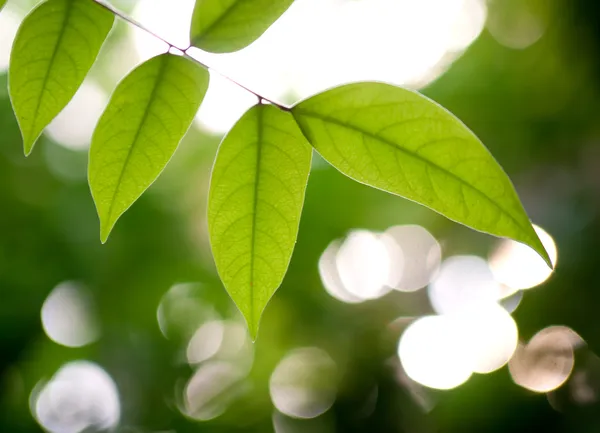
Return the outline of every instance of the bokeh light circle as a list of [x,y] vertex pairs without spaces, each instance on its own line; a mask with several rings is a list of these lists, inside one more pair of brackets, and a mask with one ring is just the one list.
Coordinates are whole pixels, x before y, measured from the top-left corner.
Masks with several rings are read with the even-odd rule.
[[343,302],[350,303],[359,303],[363,301],[361,298],[349,292],[344,286],[340,278],[336,263],[336,259],[341,243],[338,239],[329,244],[325,250],[319,258],[318,267],[322,283],[326,291],[333,297]]
[[506,365],[513,355],[518,345],[518,328],[513,318],[504,308],[497,304],[493,303],[465,310],[457,314],[451,316],[451,320],[456,320],[463,329],[463,334],[469,345],[469,357],[473,372],[484,374],[490,373]]
[[419,290],[429,284],[439,267],[441,260],[441,248],[436,238],[424,228],[417,225],[404,225],[391,227],[385,231],[384,235],[393,240],[401,252],[403,262],[400,274],[397,278],[393,287],[398,290],[408,292]]
[[272,401],[276,408],[282,413],[295,418],[314,418],[324,413],[333,405],[337,391],[337,368],[335,363],[325,351],[314,347],[295,349],[281,360],[271,375],[269,387]]
[[388,283],[391,270],[391,260],[386,246],[377,234],[364,230],[358,230],[350,233],[339,249],[336,258],[336,264],[340,280],[347,291],[357,297],[364,299],[376,299],[390,290]]
[[510,373],[514,382],[519,385],[534,392],[545,393],[557,389],[567,381],[574,367],[574,345],[577,341],[576,334],[567,327],[549,327],[540,331],[532,337],[528,344],[520,344],[508,365]]
[[56,343],[69,347],[81,347],[93,342],[99,337],[99,327],[92,306],[92,299],[88,292],[78,284],[71,282],[64,282],[54,288],[43,303],[41,311],[41,319],[43,328],[47,336]]
[[472,374],[472,363],[468,341],[464,337],[463,330],[459,323],[445,316],[428,316],[418,319],[409,325],[402,335],[398,347],[398,356],[407,375],[413,380],[428,387],[438,389],[452,389],[467,381]]
[[468,308],[475,308],[486,305],[494,304],[500,297],[500,286],[494,279],[486,261],[476,256],[453,256],[443,262],[439,272],[428,288],[428,294],[432,306],[438,314],[453,313]]
[[[513,289],[528,289],[540,285],[549,278],[553,271],[548,266],[542,258],[531,248],[523,244],[510,240],[506,239],[500,241],[498,245],[489,257],[489,265],[495,279],[505,285]],[[557,248],[553,239],[548,233],[534,224],[534,228],[549,256],[554,266],[556,266],[557,260]]]
[[87,361],[73,361],[61,367],[51,380],[42,387],[35,399],[33,410],[38,421],[45,429],[53,433],[79,433],[85,431],[99,431],[110,430],[117,426],[120,418],[121,408],[118,391],[115,383],[108,373],[98,365]]

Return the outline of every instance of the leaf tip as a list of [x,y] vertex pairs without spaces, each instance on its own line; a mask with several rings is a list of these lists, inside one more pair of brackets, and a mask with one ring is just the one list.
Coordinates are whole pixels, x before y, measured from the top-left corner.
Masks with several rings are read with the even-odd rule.
[[252,315],[246,315],[244,312],[243,315],[247,325],[249,335],[251,339],[252,343],[255,343],[257,339],[259,326],[259,323],[253,319]]
[[547,251],[543,245],[542,245],[540,250],[538,250],[538,252],[545,262],[549,267],[553,272],[555,268],[555,266]]
[[106,223],[101,222],[100,235],[100,240],[102,244],[106,243],[111,232],[113,227],[113,225],[108,225],[110,224]]
[[256,344],[256,340],[258,337],[258,323],[255,324],[249,325],[248,326],[248,331],[250,331],[250,338],[254,344],[255,342]]
[[32,152],[34,147],[35,141],[33,140],[28,139],[27,137],[23,136],[23,148],[25,157],[28,157]]
[[546,248],[542,242],[538,232],[532,224],[534,238],[529,245],[544,261],[548,266],[552,270],[554,270],[555,266],[553,261],[551,257]]
[[257,321],[256,317],[253,313],[247,312],[242,311],[242,314],[245,320],[252,343],[256,342],[258,335],[259,328],[260,322],[260,315]]

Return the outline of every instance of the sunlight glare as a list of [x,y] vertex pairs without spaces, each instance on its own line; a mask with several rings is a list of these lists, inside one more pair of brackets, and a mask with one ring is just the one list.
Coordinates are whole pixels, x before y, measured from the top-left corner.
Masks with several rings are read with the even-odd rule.
[[[164,0],[138,0],[132,13],[133,18],[158,35],[181,48],[185,48],[190,45],[189,32],[191,23],[190,19],[195,1],[191,0],[180,0],[176,1]],[[129,26],[140,61],[144,61],[155,56],[166,52],[168,48],[163,42],[143,31],[133,26]]]
[[253,95],[217,73],[211,72],[209,88],[197,114],[195,120],[200,127],[210,132],[223,134],[227,132],[248,109],[257,103],[257,98]]
[[[422,86],[435,79],[480,33],[484,25],[487,11],[484,0],[374,0],[364,1],[314,0],[296,0],[287,11],[256,41],[249,46],[234,53],[216,55],[193,48],[189,53],[246,86],[273,99],[297,100],[340,84],[361,80],[384,81],[400,85]],[[190,0],[171,1],[139,0],[134,11],[134,17],[155,32],[184,48],[189,44],[189,18],[194,2]],[[257,102],[254,96],[231,90],[211,73],[212,84],[198,120],[201,125],[210,131],[220,133],[227,131],[248,105]],[[166,51],[167,47],[161,42],[137,30],[132,30],[136,49],[142,60]]]
[[0,73],[2,73],[8,69],[12,45],[23,16],[12,9],[9,3],[2,11],[0,15]]
[[413,380],[428,387],[436,389],[452,389],[467,381],[473,372],[468,339],[464,338],[462,326],[457,322],[446,316],[426,316],[415,320],[403,333],[398,344],[398,355],[405,372]]
[[[527,246],[512,240],[504,239],[499,242],[496,248],[489,257],[489,266],[496,280],[509,287],[515,289],[528,289],[539,285],[546,281],[553,272],[539,255],[534,250]],[[552,263],[556,267],[557,257],[557,248],[553,239],[548,233],[534,224],[534,228],[550,257]]]
[[391,262],[387,247],[377,234],[364,230],[357,230],[350,233],[339,249],[336,259],[336,263],[340,279],[346,290],[355,296],[364,299],[375,299],[381,297],[391,289],[387,285],[391,271]]
[[387,254],[389,258],[390,266],[388,274],[388,278],[385,285],[391,289],[398,287],[404,275],[404,262],[405,260],[403,250],[393,236],[388,233],[383,233],[378,236],[380,240],[386,248]]
[[483,374],[490,373],[506,365],[513,355],[518,345],[518,331],[516,323],[509,313],[499,305],[492,303],[463,311],[451,317],[458,322],[459,326],[463,329],[462,333],[469,344],[469,356],[473,372]]
[[437,276],[428,288],[428,294],[432,307],[438,314],[451,313],[467,308],[493,304],[500,298],[500,285],[495,281],[486,261],[476,256],[453,256],[444,261]]
[[326,291],[333,297],[345,303],[359,303],[364,300],[346,290],[339,276],[336,261],[337,254],[341,245],[341,240],[333,240],[328,246],[319,259],[318,268],[322,283]]
[[91,79],[86,79],[73,98],[54,120],[48,126],[46,131],[51,138],[59,144],[67,148],[74,150],[86,149],[91,142],[93,131],[108,102],[108,95],[96,82]]
[[478,36],[484,26],[486,13],[484,1],[478,0],[379,0],[340,2],[335,0],[304,0],[294,11],[290,10],[289,15],[302,23],[311,22],[311,32],[298,32],[289,40],[291,72],[294,76],[293,86],[299,96],[304,97],[343,83],[367,80],[383,81],[401,85],[426,84],[423,79],[448,56],[464,49]]
[[399,291],[410,292],[418,290],[428,285],[439,268],[441,259],[441,248],[437,240],[423,227],[416,225],[404,225],[389,228],[384,234],[394,240],[402,252],[403,262],[401,277],[394,287]]

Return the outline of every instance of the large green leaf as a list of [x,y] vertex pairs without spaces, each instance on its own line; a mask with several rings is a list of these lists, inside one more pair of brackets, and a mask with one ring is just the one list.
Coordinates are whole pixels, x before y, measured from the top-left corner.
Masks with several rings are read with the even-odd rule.
[[9,84],[11,101],[22,133],[25,155],[29,154],[43,130],[70,101],[82,83],[94,62],[102,45],[113,25],[114,19],[113,15],[90,0],[48,0],[37,7],[25,18],[17,33],[11,53],[9,72]]
[[341,172],[358,181],[407,198],[427,206],[453,220],[483,232],[514,239],[532,247],[551,265],[547,254],[533,228],[507,175],[475,135],[453,115],[432,101],[417,93],[384,83],[365,82],[346,85],[332,89],[301,102],[291,110],[304,134],[319,153]]
[[212,174],[209,197],[208,220],[211,245],[219,274],[226,288],[247,321],[252,337],[256,338],[260,317],[267,303],[282,281],[287,269],[296,240],[307,180],[310,169],[312,151],[290,113],[282,111],[270,105],[258,105],[247,111],[224,139],[219,148]]
[[207,90],[209,79],[207,71],[183,57],[169,54],[164,54],[153,58],[138,67],[119,84],[99,122],[92,138],[89,161],[89,182],[101,224],[101,241],[105,242],[116,221],[153,182],[163,170],[190,126]]
[[197,0],[193,13],[190,37],[193,45],[206,51],[221,53],[236,51],[245,47],[262,35],[287,9],[293,2],[293,0]]

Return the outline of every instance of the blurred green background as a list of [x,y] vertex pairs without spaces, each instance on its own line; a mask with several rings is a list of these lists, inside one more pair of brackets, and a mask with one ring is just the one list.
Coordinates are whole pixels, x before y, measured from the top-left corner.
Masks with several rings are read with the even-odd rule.
[[[327,293],[319,273],[319,259],[330,243],[359,228],[381,233],[392,226],[411,224],[425,227],[440,242],[443,258],[459,255],[490,257],[499,240],[461,227],[425,208],[349,180],[315,156],[296,248],[286,279],[267,307],[256,344],[249,343],[242,319],[220,283],[213,264],[206,230],[206,198],[211,166],[221,135],[195,124],[161,177],[118,223],[107,245],[100,245],[98,221],[86,180],[87,149],[64,145],[52,134],[43,136],[30,157],[24,158],[20,136],[8,98],[6,69],[0,73],[0,432],[87,432],[111,429],[120,432],[461,432],[600,432],[600,358],[600,293],[598,286],[600,235],[600,3],[594,0],[492,0],[478,2],[486,14],[485,26],[463,51],[452,56],[421,91],[456,114],[478,135],[509,174],[532,220],[553,236],[558,252],[557,268],[545,283],[526,291],[513,315],[523,344],[548,325],[571,327],[585,342],[557,354],[549,347],[549,364],[568,369],[561,387],[545,394],[520,387],[506,366],[490,374],[475,374],[451,391],[425,388],[408,378],[398,358],[398,340],[413,318],[433,314],[426,289],[411,293],[393,290],[378,299],[346,304]],[[135,49],[128,26],[117,23],[91,75],[107,93],[126,72]],[[0,23],[0,46],[10,46],[9,19],[21,18],[36,2],[32,0],[10,0]],[[122,0],[112,3],[131,14],[139,2]],[[291,103],[301,96],[289,90],[284,99]],[[373,56],[395,56],[373,46]],[[367,3],[371,0],[337,0],[332,3]],[[574,368],[560,363],[574,354]],[[244,82],[244,69],[234,74]],[[313,62],[312,69],[328,67]]]

